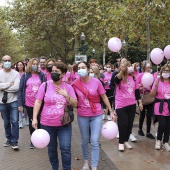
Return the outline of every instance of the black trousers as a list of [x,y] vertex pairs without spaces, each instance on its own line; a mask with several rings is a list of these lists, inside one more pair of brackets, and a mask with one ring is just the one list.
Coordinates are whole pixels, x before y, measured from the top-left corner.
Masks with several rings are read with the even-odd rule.
[[[27,111],[29,122],[29,127],[30,135],[32,135],[32,133],[36,130],[32,127],[33,113],[33,107],[25,106],[25,107]],[[37,118],[38,122],[38,128],[39,130],[41,126],[40,125],[40,117],[38,114]]]
[[151,119],[153,115],[153,104],[148,104],[150,105],[145,105],[144,104],[143,109],[140,113],[139,124],[139,129],[142,130],[143,125],[145,117],[145,114],[147,118],[146,121],[147,129],[147,133],[150,133],[151,125]]
[[[113,90],[111,89],[106,89],[106,95],[108,98],[109,102],[112,108],[113,104]],[[103,108],[106,109],[106,106],[103,102]],[[110,111],[108,109],[108,115],[110,115]]]
[[161,142],[163,136],[163,143],[168,143],[170,134],[170,116],[161,116],[159,115],[157,116],[158,120],[158,129],[157,140],[160,140]]
[[132,129],[135,116],[136,108],[136,104],[128,106],[127,106],[123,108],[117,109],[116,110],[117,115],[118,119],[117,118],[119,133],[119,142],[120,144],[124,144],[124,142],[127,142],[131,133]]

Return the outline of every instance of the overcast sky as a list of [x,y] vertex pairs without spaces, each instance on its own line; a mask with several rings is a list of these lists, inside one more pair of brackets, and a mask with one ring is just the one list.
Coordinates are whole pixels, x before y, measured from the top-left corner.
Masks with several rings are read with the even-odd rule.
[[[0,0],[0,6],[4,6],[5,5],[7,1],[10,1],[8,0]],[[14,0],[9,0],[12,1]]]

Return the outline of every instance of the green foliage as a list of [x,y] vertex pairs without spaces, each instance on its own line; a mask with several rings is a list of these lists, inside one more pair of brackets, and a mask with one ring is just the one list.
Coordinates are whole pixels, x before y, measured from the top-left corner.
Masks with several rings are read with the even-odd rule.
[[[147,35],[150,35],[150,49],[158,47],[163,49],[169,42],[170,37],[169,33],[170,23],[170,10],[168,10],[170,6],[169,0],[156,0],[152,1],[146,0],[147,1],[139,0],[138,1],[130,0],[119,1],[113,0],[99,0],[95,1],[87,0],[72,0],[68,1],[58,0],[16,0],[12,3],[12,7],[5,9],[7,19],[11,27],[17,29],[17,33],[18,39],[24,48],[25,53],[31,57],[38,57],[43,55],[56,58],[61,57],[65,60],[70,60],[74,58],[75,53],[85,50],[89,58],[93,57],[91,50],[95,47],[96,53],[96,57],[101,63],[102,59],[103,49],[106,48],[106,62],[111,60],[114,62],[116,58],[120,57],[119,54],[112,54],[107,47],[107,41],[112,37],[119,37],[121,40],[126,39],[127,44],[126,48],[129,59],[136,60],[146,59],[147,43]],[[79,37],[82,31],[86,36],[86,48],[81,49],[82,47]],[[150,19],[149,20],[150,31],[146,29],[146,18]],[[124,53],[125,48],[122,48],[121,53]],[[106,38],[106,44],[103,43]]]
[[4,18],[4,14],[2,9],[0,7],[0,45],[1,49],[0,50],[0,54],[1,58],[5,55],[10,55],[15,63],[16,59],[22,58],[22,54],[21,53],[22,49],[20,45],[17,40],[16,36],[15,35],[9,28],[7,23]]

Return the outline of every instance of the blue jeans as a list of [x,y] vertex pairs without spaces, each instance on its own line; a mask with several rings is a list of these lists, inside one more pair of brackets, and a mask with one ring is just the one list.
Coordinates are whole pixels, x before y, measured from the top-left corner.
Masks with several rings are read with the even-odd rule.
[[7,139],[10,140],[11,140],[12,143],[17,143],[19,138],[19,123],[18,125],[19,118],[19,114],[17,102],[15,100],[15,102],[4,104],[0,104],[0,112],[1,112],[4,123],[5,134]]
[[58,137],[61,154],[62,162],[62,169],[65,170],[71,170],[71,145],[72,127],[70,123],[69,125],[58,127],[53,126],[49,126],[41,125],[42,129],[44,129],[49,133],[50,137],[50,142],[48,145],[48,154],[49,158],[52,168],[52,170],[58,170],[59,166],[58,154],[57,149],[58,145],[57,138]]
[[83,155],[84,160],[88,160],[89,156],[88,157],[88,152],[89,134],[89,126],[90,128],[91,134],[90,138],[91,144],[91,154],[92,162],[91,160],[92,167],[97,167],[98,164],[100,151],[99,142],[101,132],[102,124],[102,113],[101,115],[88,117],[84,117],[78,116],[78,124],[81,136],[82,142],[81,144]]

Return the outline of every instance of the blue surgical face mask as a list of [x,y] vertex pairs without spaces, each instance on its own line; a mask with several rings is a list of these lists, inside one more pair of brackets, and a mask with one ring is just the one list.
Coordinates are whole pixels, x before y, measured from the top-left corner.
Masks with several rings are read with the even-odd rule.
[[154,71],[151,69],[150,72],[151,73]]
[[90,78],[91,77],[94,77],[94,73],[89,73]]
[[140,70],[140,66],[137,66],[136,69],[139,70]]
[[11,62],[6,61],[5,63],[4,61],[3,67],[6,69],[10,69],[11,67]]
[[88,73],[86,69],[79,69],[78,71],[78,75],[81,77],[86,77]]
[[33,70],[31,71],[37,72],[38,70],[38,66],[36,65],[32,65],[31,69]]

